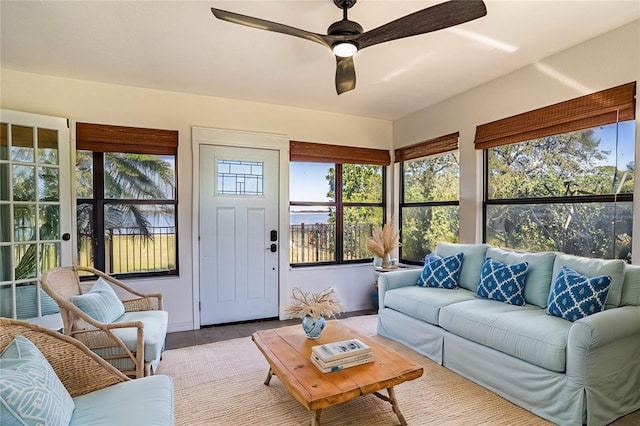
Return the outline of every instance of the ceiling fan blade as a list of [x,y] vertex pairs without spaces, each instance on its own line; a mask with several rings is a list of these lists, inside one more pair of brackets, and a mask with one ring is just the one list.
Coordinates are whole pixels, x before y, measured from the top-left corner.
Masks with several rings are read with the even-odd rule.
[[326,36],[310,32],[293,27],[249,16],[214,8],[210,8],[213,14],[218,19],[250,27],[257,29],[270,31],[289,35],[301,38],[315,42],[327,47],[331,48],[331,46],[325,39]]
[[482,0],[451,0],[413,13],[366,32],[360,36],[354,38],[360,49],[373,45],[389,41],[435,31],[457,25],[482,17],[487,14],[486,7]]
[[337,94],[339,95],[345,92],[355,89],[356,83],[356,78],[353,57],[340,57],[336,56],[337,62],[336,77],[335,81]]

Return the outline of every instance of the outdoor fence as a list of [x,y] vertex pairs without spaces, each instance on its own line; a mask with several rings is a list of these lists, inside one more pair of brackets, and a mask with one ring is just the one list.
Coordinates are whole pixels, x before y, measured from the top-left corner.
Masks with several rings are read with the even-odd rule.
[[[330,262],[335,261],[336,233],[335,224],[322,223],[308,224],[302,223],[290,225],[290,244],[289,255],[291,264],[304,263]],[[343,260],[354,260],[367,258],[371,256],[366,247],[375,225],[370,223],[358,223],[354,224],[345,224],[343,231]]]

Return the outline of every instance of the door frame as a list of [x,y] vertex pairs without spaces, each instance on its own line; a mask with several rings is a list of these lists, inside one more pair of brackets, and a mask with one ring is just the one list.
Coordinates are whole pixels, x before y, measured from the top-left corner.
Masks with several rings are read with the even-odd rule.
[[279,150],[279,193],[278,208],[279,240],[280,250],[278,250],[278,306],[279,318],[283,317],[282,308],[286,303],[286,296],[281,289],[287,289],[288,253],[289,229],[288,201],[289,187],[289,138],[283,135],[199,127],[192,127],[192,236],[192,265],[193,321],[194,329],[199,329],[201,325],[200,312],[200,264],[199,247],[200,223],[199,219],[200,207],[199,193],[200,189],[200,145],[226,146],[240,148]]

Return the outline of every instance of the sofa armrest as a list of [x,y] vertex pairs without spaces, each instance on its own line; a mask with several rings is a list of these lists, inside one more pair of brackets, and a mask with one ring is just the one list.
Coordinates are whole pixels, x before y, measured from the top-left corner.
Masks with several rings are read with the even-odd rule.
[[384,297],[386,292],[393,289],[403,287],[416,285],[419,277],[422,271],[420,268],[410,268],[401,270],[383,273],[380,273],[378,277],[378,296],[379,308],[381,311],[384,307]]
[[567,375],[584,384],[595,383],[624,371],[625,368],[639,364],[638,355],[640,351],[640,306],[626,306],[611,309],[580,319],[573,324],[568,333],[567,350]]

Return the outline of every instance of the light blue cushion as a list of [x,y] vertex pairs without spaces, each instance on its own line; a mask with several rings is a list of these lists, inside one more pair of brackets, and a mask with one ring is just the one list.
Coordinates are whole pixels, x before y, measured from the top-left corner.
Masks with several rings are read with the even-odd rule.
[[552,282],[554,283],[562,267],[565,266],[579,273],[588,277],[593,277],[603,275],[611,277],[611,284],[605,306],[606,309],[614,307],[620,306],[621,297],[626,263],[620,259],[606,259],[588,258],[560,253],[556,253]]
[[[625,306],[631,305],[636,306],[640,305],[640,265],[626,265],[625,270],[624,285],[622,291],[620,305]],[[609,293],[608,300],[611,296]]]
[[110,285],[101,278],[98,279],[91,290],[85,294],[72,297],[72,302],[82,311],[96,320],[103,323],[112,323],[123,315],[125,311],[124,306]]
[[[127,312],[115,322],[119,323],[141,321],[144,325],[144,361],[152,361],[159,360],[162,351],[164,350],[165,340],[168,324],[168,313],[165,311],[152,310],[148,311],[141,311]],[[136,350],[136,346],[137,332],[135,328],[120,328],[112,330],[132,352]]]
[[154,375],[117,384],[74,398],[75,409],[69,426],[104,425],[132,426],[149,425],[173,425],[174,416],[173,385],[170,377],[163,375]]
[[[36,286],[32,284],[30,285],[22,285],[16,286],[15,294],[16,296],[16,318],[21,319],[25,319],[35,317],[38,315],[37,309]],[[13,303],[12,305],[13,295],[12,290],[10,286],[5,286],[0,289],[0,316],[11,318],[13,317]],[[40,289],[40,294],[41,312],[43,316],[59,313],[59,308],[56,302],[44,291]]]
[[611,282],[611,278],[607,276],[599,276],[590,278],[580,274],[566,267],[562,267],[555,281],[551,292],[549,296],[547,313],[572,321],[578,320],[587,316],[604,310],[605,303]]
[[71,419],[74,408],[74,401],[44,356],[33,343],[23,336],[17,336],[4,350],[0,356],[0,424],[4,426],[21,425],[48,425],[52,426],[67,425]]
[[486,257],[507,264],[513,264],[523,262],[528,262],[528,267],[525,281],[524,294],[526,304],[533,304],[542,308],[546,308],[552,280],[555,256],[555,252],[522,252],[498,248],[489,247],[487,251]]
[[432,287],[450,289],[454,289],[458,287],[458,280],[463,258],[463,253],[459,253],[443,258],[434,254],[427,255],[424,260],[424,267],[420,277],[416,284],[423,287]]
[[528,266],[527,262],[523,262],[515,264],[507,264],[488,258],[487,258],[481,270],[481,274],[476,293],[478,297],[490,299],[503,302],[514,305],[525,306],[525,301],[523,293]]
[[[479,343],[551,371],[562,372],[566,370],[567,335],[573,323],[554,316],[547,315],[545,310],[533,305],[519,306],[482,299],[476,299],[441,307],[439,324],[444,329],[463,338]],[[507,373],[504,380],[508,380]]]
[[479,279],[482,266],[485,260],[486,251],[489,246],[485,244],[457,244],[453,243],[439,242],[436,247],[434,253],[439,256],[444,257],[454,255],[457,253],[463,253],[464,257],[459,275],[458,286],[475,292]]
[[386,292],[385,297],[385,306],[399,312],[411,317],[434,325],[438,325],[438,318],[441,307],[458,302],[475,299],[475,293],[465,289],[459,288],[454,291],[448,289],[428,287],[412,286],[408,286],[394,289]]

